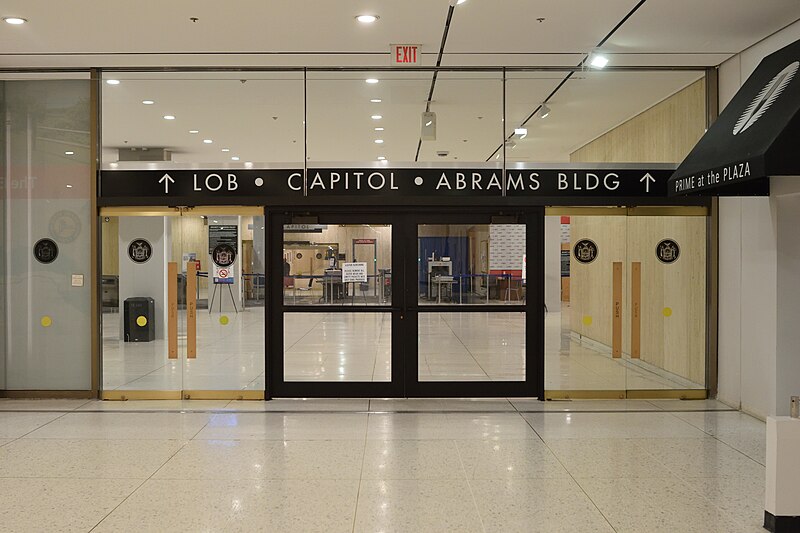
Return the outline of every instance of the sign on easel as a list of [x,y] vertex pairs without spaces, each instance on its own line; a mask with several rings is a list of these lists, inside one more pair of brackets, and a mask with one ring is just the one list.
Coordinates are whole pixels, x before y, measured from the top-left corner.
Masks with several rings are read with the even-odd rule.
[[355,263],[342,263],[342,283],[367,282],[367,262],[357,262]]
[[229,285],[234,284],[234,265],[226,266],[222,267],[215,264],[214,266],[213,279],[213,284],[227,284]]

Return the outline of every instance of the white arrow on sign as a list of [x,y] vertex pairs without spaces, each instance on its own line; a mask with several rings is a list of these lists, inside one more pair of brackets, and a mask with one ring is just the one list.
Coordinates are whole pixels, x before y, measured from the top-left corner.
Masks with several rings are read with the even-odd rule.
[[646,192],[647,193],[649,193],[649,188],[651,183],[655,183],[656,179],[649,173],[646,173],[640,180],[640,182],[645,182]]
[[167,172],[159,181],[159,183],[164,183],[165,187],[165,193],[168,194],[169,190],[169,183],[174,183],[175,181]]

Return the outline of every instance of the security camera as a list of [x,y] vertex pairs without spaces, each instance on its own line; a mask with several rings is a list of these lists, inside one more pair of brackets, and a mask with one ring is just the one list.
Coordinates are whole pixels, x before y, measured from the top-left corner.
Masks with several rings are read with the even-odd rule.
[[437,151],[436,153],[438,157],[446,157],[449,155],[449,151]]

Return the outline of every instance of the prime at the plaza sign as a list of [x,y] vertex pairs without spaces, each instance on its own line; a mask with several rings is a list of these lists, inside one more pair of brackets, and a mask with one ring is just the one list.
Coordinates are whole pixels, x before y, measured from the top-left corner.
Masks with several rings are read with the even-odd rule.
[[277,197],[295,198],[354,197],[443,197],[486,198],[521,197],[661,198],[667,196],[667,181],[675,168],[668,164],[603,166],[569,165],[517,166],[511,168],[487,167],[473,168],[413,166],[391,168],[387,166],[335,167],[299,169],[283,168],[220,168],[212,169],[150,168],[143,170],[119,169],[103,169],[100,174],[100,199],[162,199],[169,205],[183,202],[187,205],[214,204],[214,200],[248,198],[252,201],[260,199],[265,203]]

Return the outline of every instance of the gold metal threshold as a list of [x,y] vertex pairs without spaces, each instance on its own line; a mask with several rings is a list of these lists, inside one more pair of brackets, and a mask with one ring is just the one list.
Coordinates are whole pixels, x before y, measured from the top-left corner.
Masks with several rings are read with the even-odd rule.
[[158,390],[110,390],[101,392],[101,400],[117,401],[136,400],[264,400],[265,395],[264,391],[254,390],[188,390],[180,391]]
[[651,389],[647,390],[545,390],[545,400],[595,399],[673,399],[698,400],[707,398],[707,391],[702,389]]

